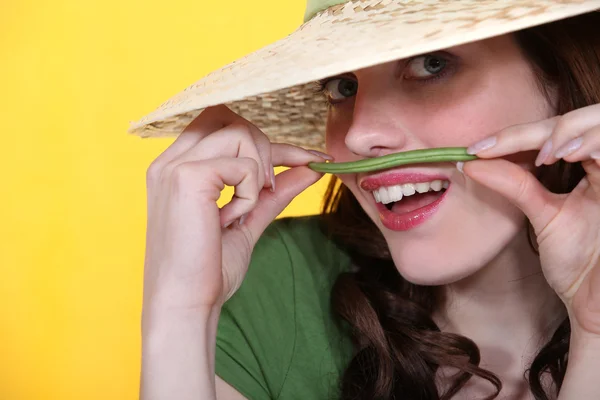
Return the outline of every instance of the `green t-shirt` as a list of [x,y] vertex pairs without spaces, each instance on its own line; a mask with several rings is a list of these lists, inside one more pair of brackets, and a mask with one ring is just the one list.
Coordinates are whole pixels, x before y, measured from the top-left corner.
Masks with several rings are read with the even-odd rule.
[[323,235],[318,226],[318,217],[276,219],[263,234],[253,252],[250,268],[240,289],[223,307],[219,323],[216,356],[216,374],[250,400],[286,399],[318,400],[337,399],[340,377],[352,356],[352,346],[347,332],[335,321],[330,308],[331,287],[339,274],[349,268],[350,258]]

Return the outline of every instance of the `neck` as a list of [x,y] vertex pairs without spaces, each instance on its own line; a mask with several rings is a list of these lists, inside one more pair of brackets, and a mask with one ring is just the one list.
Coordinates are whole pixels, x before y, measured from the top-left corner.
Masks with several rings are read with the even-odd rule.
[[502,375],[504,371],[517,371],[522,374],[542,345],[546,343],[566,315],[561,301],[547,283],[542,273],[539,258],[528,243],[526,230],[523,230],[495,259],[474,275],[445,287],[444,302],[434,317],[441,330],[463,335],[473,340],[478,346],[481,352],[481,366]]

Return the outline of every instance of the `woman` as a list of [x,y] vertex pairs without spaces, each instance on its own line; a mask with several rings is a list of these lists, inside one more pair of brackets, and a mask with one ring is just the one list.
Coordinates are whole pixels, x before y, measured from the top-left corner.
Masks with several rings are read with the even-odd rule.
[[[345,71],[320,81],[320,91],[329,104],[326,132],[327,154],[270,141],[261,130],[225,106],[209,107],[193,120],[171,146],[155,160],[148,172],[148,227],[143,328],[144,338],[141,395],[143,399],[438,399],[600,399],[600,385],[594,375],[600,363],[600,37],[600,14],[593,12],[535,27]],[[362,160],[409,150],[463,146],[480,159],[463,163],[440,162],[415,164],[373,172],[340,174],[329,186],[323,216],[272,221],[294,197],[322,176],[305,166],[331,157],[337,162]],[[216,204],[224,185],[236,186],[235,198],[220,211]],[[272,165],[292,167],[275,178]],[[334,7],[323,14],[348,11]]]

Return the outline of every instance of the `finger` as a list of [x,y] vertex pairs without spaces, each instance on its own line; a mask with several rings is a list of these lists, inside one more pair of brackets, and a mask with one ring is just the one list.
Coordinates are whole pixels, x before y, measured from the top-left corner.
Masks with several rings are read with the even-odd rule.
[[267,136],[253,124],[223,105],[208,108],[205,112],[205,118],[209,121],[203,122],[198,122],[199,127],[191,129],[197,130],[202,138],[206,137],[213,132],[226,127],[230,125],[245,126],[248,130],[254,141],[262,164],[261,170],[268,187],[270,186],[272,169],[271,162],[270,142]]
[[510,126],[496,133],[496,135],[488,137],[468,147],[467,152],[474,154],[481,158],[494,158],[526,151],[535,150],[539,150],[551,135],[557,123],[558,118],[552,118],[541,121]]
[[550,165],[567,154],[571,153],[581,145],[581,140],[574,140],[584,135],[585,132],[589,131],[600,124],[600,104],[596,104],[574,110],[560,117],[552,135],[545,144],[548,150],[547,157],[540,156],[538,164],[543,164]]
[[600,199],[600,160],[587,160],[582,162],[582,166],[586,172],[586,177],[583,178],[590,186],[596,196],[596,199]]
[[533,174],[517,165],[508,161],[500,159],[493,160],[480,160],[470,161],[464,164],[463,169],[464,173],[470,178],[502,195],[523,211],[530,221],[535,230],[539,234],[559,211],[559,200],[557,196],[549,191],[537,180]]
[[220,196],[221,191],[225,185],[234,186],[234,196],[231,202],[230,202],[221,209],[220,216],[220,225],[224,226],[229,224],[243,215],[249,213],[256,205],[258,198],[259,191],[258,178],[258,164],[255,158],[218,158],[202,161],[196,161],[184,163],[179,165],[176,170],[195,168],[197,166],[203,167],[203,175],[197,174],[197,176],[203,178],[199,182],[197,191],[209,190],[208,197],[211,202],[216,202]]
[[207,108],[200,113],[183,131],[168,148],[157,157],[153,164],[163,166],[175,159],[195,145],[201,140],[213,132],[218,130],[225,126],[234,122],[239,116],[225,106],[217,106]]
[[258,155],[257,159],[260,163],[260,182],[262,182],[261,187],[271,187],[274,176],[274,171],[271,159],[271,142],[265,134],[253,124],[234,113],[236,117],[234,122],[230,125],[233,126],[238,130],[249,135],[253,143]]
[[322,153],[320,153],[313,150],[307,150],[300,147],[288,144],[274,143],[271,146],[271,154],[272,164],[275,166],[282,166],[293,167],[306,165],[311,162],[322,162],[326,160],[332,161],[334,158]]
[[221,227],[223,222],[219,210],[214,206],[225,184],[235,186],[238,199],[239,212],[243,213],[252,208],[258,199],[257,174],[257,164],[255,160],[246,158],[239,159],[214,159],[207,161],[196,161],[179,164],[173,172],[172,178],[166,183],[165,192],[170,194],[171,198],[169,207],[165,210],[167,225],[161,231],[172,238],[164,243],[173,247],[166,252],[166,257],[175,257],[179,260],[166,265],[177,265],[181,275],[197,273],[198,257],[221,250],[221,234],[206,235],[206,226]]
[[216,131],[233,120],[233,112],[226,107],[222,106],[206,108],[191,122],[167,149],[166,149],[152,162],[147,171],[147,175],[146,179],[149,192],[153,192],[156,194],[148,196],[148,208],[151,209],[156,201],[157,192],[152,189],[160,181],[163,174],[163,169],[175,159],[193,147],[201,140],[212,132]]
[[592,189],[596,194],[600,196],[600,124],[590,129],[580,136],[572,140],[563,146],[559,151],[565,150],[567,154],[557,154],[554,156],[561,156],[566,162],[582,162],[583,167],[586,172],[586,178]]
[[265,185],[264,163],[260,156],[253,137],[248,126],[244,124],[235,123],[227,126],[211,134],[191,148],[170,164],[167,168],[174,168],[179,164],[192,161],[207,160],[215,158],[224,158],[228,157],[232,159],[245,157],[255,159],[259,166],[259,171],[258,182],[261,188]]
[[267,226],[285,209],[294,198],[321,178],[323,174],[315,172],[306,167],[296,167],[285,171],[277,175],[277,189],[274,193],[268,190],[262,190],[259,195],[259,199],[256,207],[246,218],[241,228],[245,230],[250,242],[254,245]]
[[555,157],[561,158],[569,162],[576,162],[595,158],[600,160],[600,122],[599,124],[586,131],[580,136],[568,142],[560,150],[565,150],[565,152],[561,154],[555,154]]
[[253,124],[247,121],[242,119],[248,128],[253,139],[261,161],[262,161],[262,166],[261,170],[264,176],[264,179],[267,187],[271,187],[272,182],[272,178],[274,178],[274,172],[271,157],[271,142],[265,134]]

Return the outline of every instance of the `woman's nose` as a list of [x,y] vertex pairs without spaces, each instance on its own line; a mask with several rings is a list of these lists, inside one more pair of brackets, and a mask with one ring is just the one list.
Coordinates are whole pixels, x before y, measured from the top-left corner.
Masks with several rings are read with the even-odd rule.
[[379,96],[375,92],[367,93],[358,91],[354,103],[352,122],[345,138],[345,144],[352,153],[364,157],[375,157],[399,151],[406,145],[406,129],[402,121],[403,117],[401,112],[391,99]]

